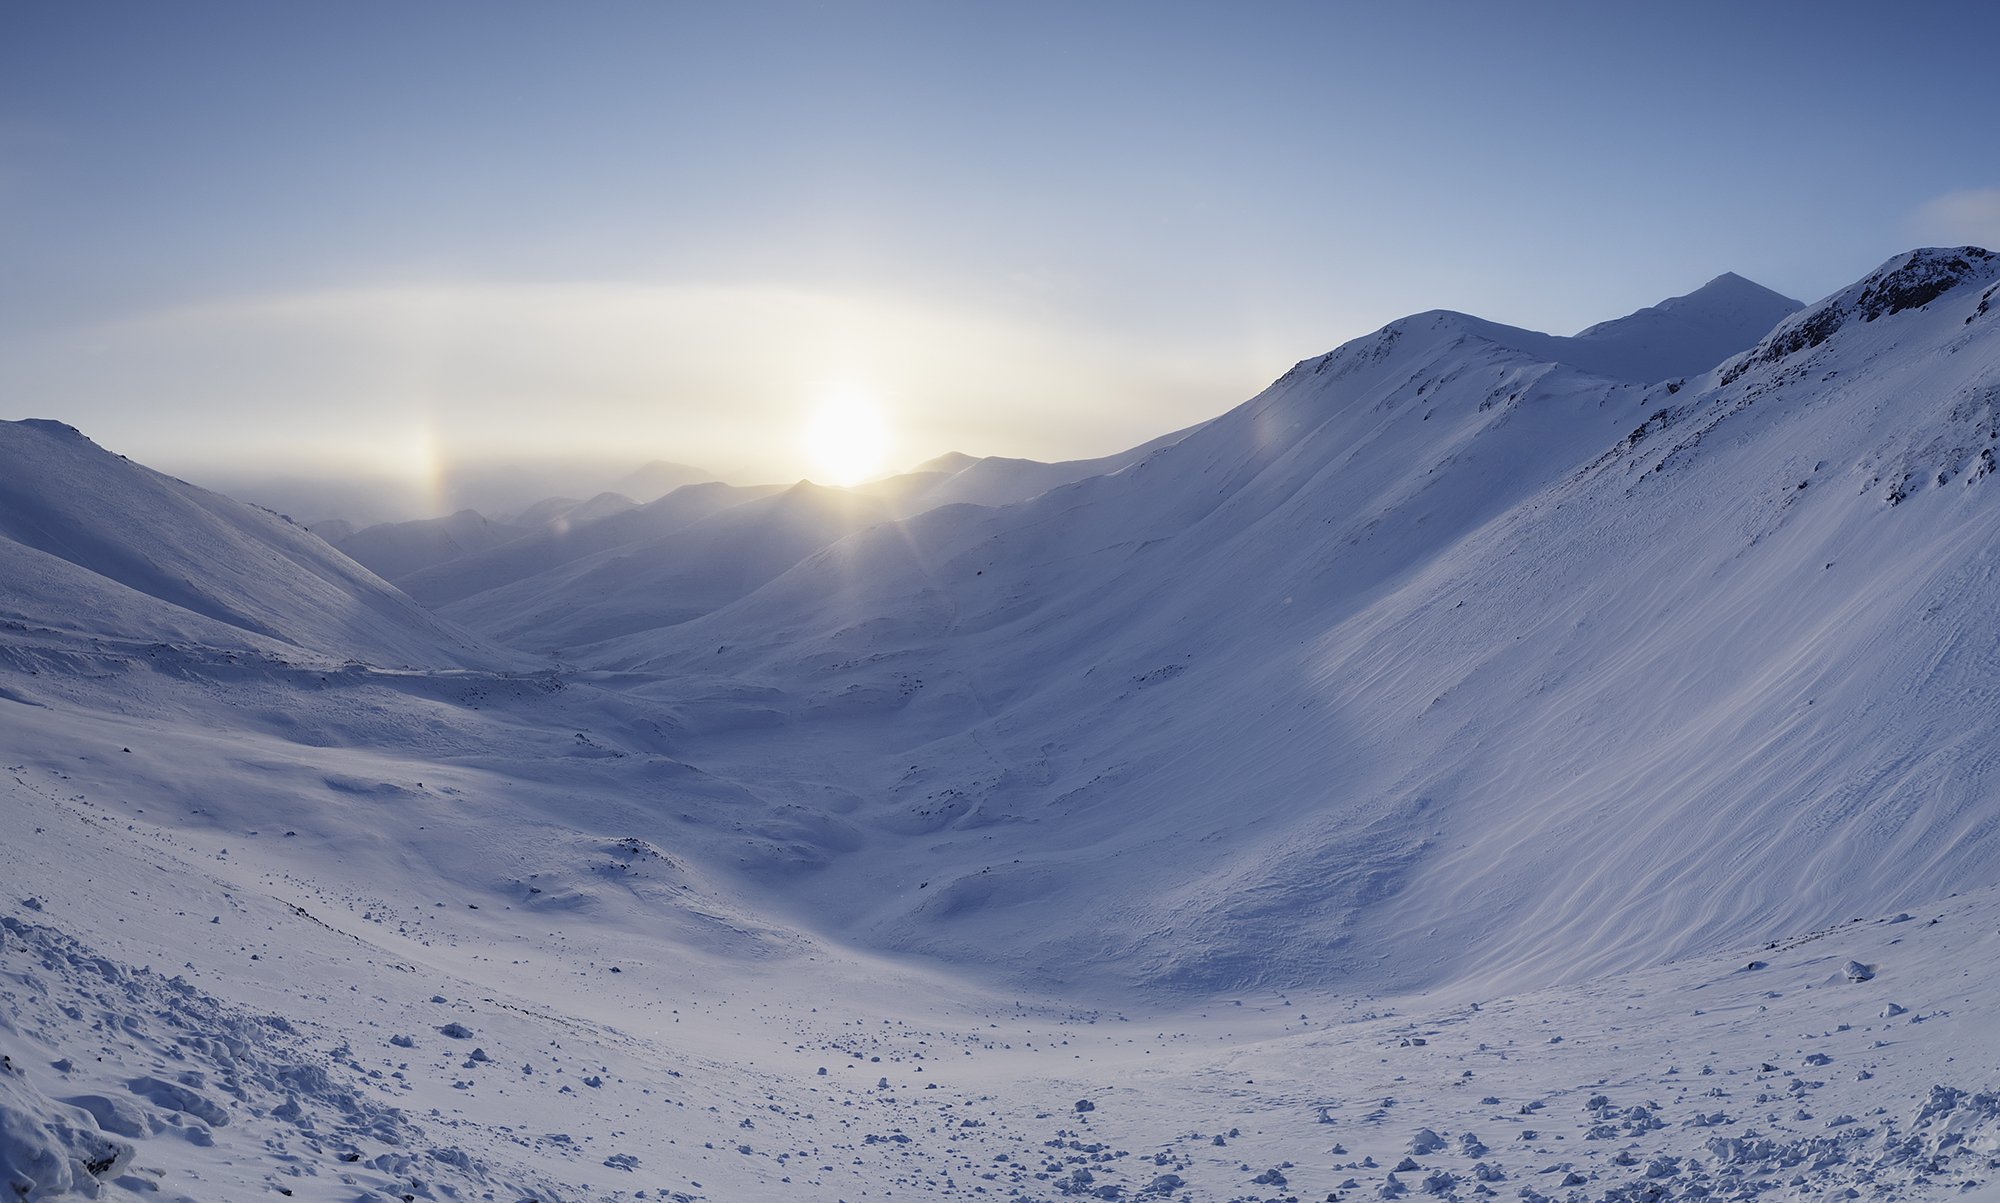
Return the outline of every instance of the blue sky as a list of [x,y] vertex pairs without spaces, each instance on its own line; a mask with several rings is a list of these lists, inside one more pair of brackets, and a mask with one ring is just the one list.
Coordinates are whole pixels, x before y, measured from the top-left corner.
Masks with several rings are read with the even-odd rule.
[[403,471],[433,455],[596,454],[695,461],[744,480],[802,475],[797,428],[829,389],[878,398],[904,463],[950,449],[1054,458],[1103,454],[1223,411],[1299,360],[1412,311],[1444,307],[1562,334],[1692,288],[1727,269],[1810,300],[1913,244],[2000,240],[2000,164],[1992,153],[1990,61],[2000,21],[1986,5],[1710,4],[1121,4],[189,3],[0,5],[0,383],[13,416],[61,417],[131,456],[189,472],[232,460]]

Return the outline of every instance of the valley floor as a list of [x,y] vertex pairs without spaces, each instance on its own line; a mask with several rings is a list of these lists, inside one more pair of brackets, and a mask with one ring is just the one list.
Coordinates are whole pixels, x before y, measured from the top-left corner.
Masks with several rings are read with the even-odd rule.
[[1085,1011],[1050,1000],[1004,997],[810,943],[750,965],[474,904],[340,893],[285,860],[268,831],[230,841],[149,824],[137,799],[99,796],[58,764],[0,765],[0,825],[11,833],[0,947],[0,1166],[27,1199],[62,1185],[114,1199],[762,1200],[1156,1198],[1221,1201],[1391,1197],[1603,1199],[2000,1198],[1999,893],[1978,894],[1647,971],[1509,998],[1242,997],[1172,1014]]

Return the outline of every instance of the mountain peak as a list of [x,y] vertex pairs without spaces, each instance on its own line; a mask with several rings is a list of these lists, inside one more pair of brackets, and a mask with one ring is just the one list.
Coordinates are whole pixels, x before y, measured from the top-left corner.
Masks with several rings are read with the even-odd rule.
[[29,418],[8,424],[46,435],[70,438],[87,442],[91,441],[76,427],[54,419]]
[[1905,309],[1922,307],[1969,279],[1989,279],[2000,272],[2000,257],[1981,247],[1965,246],[1956,248],[1920,248],[1891,259],[1855,287],[1854,307],[1867,322]]
[[1767,303],[1772,305],[1785,304],[1794,309],[1801,307],[1800,303],[1741,275],[1732,271],[1716,276],[1691,293],[1665,300],[1652,307],[1654,309],[1679,309],[1695,305],[1710,306],[1721,304]]
[[955,473],[963,470],[978,462],[982,458],[958,451],[951,451],[932,458],[921,463],[909,470],[913,473],[936,472]]
[[1682,324],[1696,323],[1711,326],[1725,325],[1734,327],[1745,322],[1764,322],[1759,336],[1788,314],[1804,307],[1802,303],[1733,272],[1723,272],[1691,292],[1669,298],[1625,316],[1591,326],[1574,337],[1581,339],[1598,339],[1625,334],[1635,328],[1660,325],[1659,315],[1672,315]]
[[1589,327],[1567,341],[1566,359],[1581,366],[1626,379],[1653,381],[1700,373],[1755,344],[1783,319],[1803,307],[1801,303],[1732,272],[1724,272],[1692,292],[1676,296],[1623,317]]
[[1339,357],[1356,363],[1387,355],[1406,333],[1450,328],[1544,362],[1564,364],[1607,379],[1646,384],[1702,373],[1755,346],[1782,321],[1803,307],[1801,303],[1733,272],[1724,272],[1697,289],[1565,337],[1515,327],[1450,310],[1430,310],[1393,322],[1373,335],[1352,341],[1326,356],[1301,362],[1292,370],[1318,372]]
[[1733,271],[1725,271],[1707,282],[1692,295],[1699,295],[1715,289],[1739,289],[1746,288],[1769,292],[1765,287]]

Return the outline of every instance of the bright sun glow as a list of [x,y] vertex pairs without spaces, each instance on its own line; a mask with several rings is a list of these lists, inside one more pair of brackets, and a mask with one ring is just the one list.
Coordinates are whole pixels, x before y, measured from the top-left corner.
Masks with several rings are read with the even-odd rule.
[[815,478],[821,483],[845,487],[859,483],[880,472],[890,447],[890,435],[883,408],[866,393],[856,389],[844,388],[827,392],[815,406],[801,433],[802,444],[815,469]]

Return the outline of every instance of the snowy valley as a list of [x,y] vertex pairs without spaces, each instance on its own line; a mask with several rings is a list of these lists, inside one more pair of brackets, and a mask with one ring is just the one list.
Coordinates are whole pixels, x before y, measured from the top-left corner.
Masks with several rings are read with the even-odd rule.
[[0,1178],[16,1198],[396,1200],[1333,1200],[2000,1199],[2000,710],[1991,616],[2000,609],[2000,257],[1975,248],[1914,251],[1808,306],[1734,276],[1567,339],[1429,311],[1298,365],[1237,409],[1113,457],[1060,464],[953,455],[857,489],[684,484],[642,504],[619,494],[363,529],[295,521],[145,469],[54,420],[0,423]]

